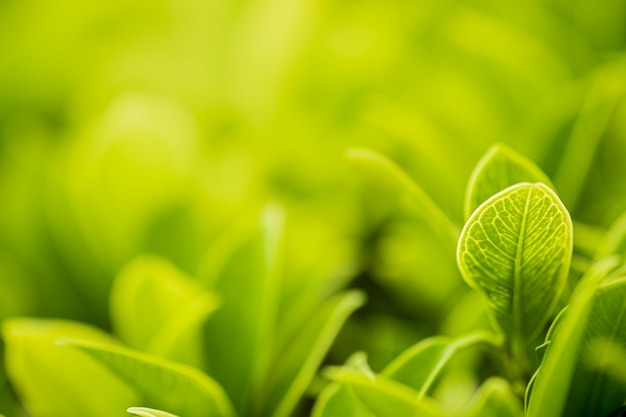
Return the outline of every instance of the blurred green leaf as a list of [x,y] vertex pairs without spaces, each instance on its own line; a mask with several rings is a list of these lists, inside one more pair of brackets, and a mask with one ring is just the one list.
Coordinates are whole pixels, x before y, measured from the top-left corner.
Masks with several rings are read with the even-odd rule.
[[382,375],[411,387],[419,392],[419,399],[430,394],[436,381],[440,376],[444,368],[457,353],[466,349],[483,344],[498,348],[502,345],[503,341],[495,335],[484,331],[480,331],[454,339],[443,337],[432,337],[419,342],[405,351],[393,361],[382,371]]
[[142,255],[129,262],[118,275],[112,288],[110,301],[113,326],[116,333],[127,343],[134,348],[158,355],[196,365],[200,364],[201,359],[200,330],[207,318],[219,305],[215,296],[202,290],[201,286],[194,282],[181,271],[165,260],[156,256]]
[[[541,183],[522,183],[510,187],[491,197],[475,211],[467,222],[460,237],[457,254],[459,267],[467,284],[485,294],[492,314],[501,330],[521,343],[530,340],[541,330],[555,306],[568,274],[572,249],[572,226],[569,214],[554,192]],[[526,348],[513,346],[521,350]]]
[[520,400],[513,391],[509,382],[504,379],[497,377],[493,377],[484,382],[476,394],[472,402],[467,408],[467,412],[462,415],[465,417],[524,417],[524,411]]
[[178,416],[162,411],[148,408],[140,407],[132,407],[127,410],[128,413],[136,415],[142,417],[176,417]]
[[[598,285],[618,263],[617,258],[606,258],[594,264],[581,280],[572,296],[570,305],[549,334],[552,339],[541,364],[528,389],[527,417],[561,417],[567,405],[569,389],[575,374],[579,352],[579,348],[584,339],[587,326],[591,319],[593,302],[595,295],[598,290]],[[584,397],[589,398],[586,393]]]
[[361,373],[342,368],[327,369],[326,375],[331,379],[342,383],[351,388],[362,403],[377,417],[417,416],[430,417],[443,417],[442,413],[431,399],[427,397],[419,398],[418,392],[407,386],[380,375],[374,377],[361,374]]
[[263,403],[261,416],[288,417],[293,411],[301,397],[310,383],[340,330],[346,321],[353,312],[365,303],[365,295],[360,291],[353,290],[338,294],[321,306],[306,323],[288,347],[283,351],[275,352],[274,360],[275,366],[269,374],[260,398]]
[[626,212],[623,212],[610,226],[604,235],[599,245],[596,250],[595,257],[597,259],[601,259],[607,256],[614,255],[619,255],[626,258]]
[[[332,382],[320,394],[316,402],[312,412],[311,417],[342,417],[346,416],[363,417],[375,417],[358,398],[351,388],[339,382]],[[367,363],[367,359],[365,354],[361,352],[357,352],[348,359],[343,367],[373,378],[373,374]]]
[[465,199],[465,218],[469,217],[476,208],[490,197],[510,186],[523,182],[533,183],[538,182],[544,183],[554,189],[549,178],[542,170],[531,161],[501,143],[492,146],[477,164],[470,178]]
[[427,220],[429,224],[438,235],[445,241],[454,243],[458,238],[459,232],[457,227],[447,215],[415,181],[397,164],[386,157],[370,150],[354,148],[348,150],[347,160],[374,180],[382,183],[400,195],[406,195],[417,205],[423,220]]
[[103,366],[135,389],[142,396],[133,403],[142,403],[158,409],[165,409],[170,410],[180,415],[192,417],[231,417],[236,415],[228,398],[222,388],[213,380],[197,369],[165,360],[157,357],[137,352],[129,349],[77,340],[67,339],[62,339],[57,343],[67,348],[74,348],[87,354]]
[[248,411],[253,393],[258,391],[266,374],[270,369],[270,361],[275,335],[282,274],[282,242],[284,214],[280,206],[270,205],[264,210],[259,226],[238,246],[231,247],[234,251],[223,257],[221,267],[214,270],[215,276],[214,289],[223,298],[223,307],[214,314],[205,327],[205,356],[209,373],[222,384],[240,413]]
[[70,337],[110,345],[118,343],[108,335],[90,326],[66,321],[59,321],[13,318],[5,321],[2,330],[6,345],[5,362],[9,378],[24,405],[34,417],[46,417],[52,415],[62,417],[73,417],[80,415],[99,417],[108,417],[116,415],[141,399],[133,389],[121,381],[95,361],[81,352],[66,349],[55,346],[56,340],[63,337]]

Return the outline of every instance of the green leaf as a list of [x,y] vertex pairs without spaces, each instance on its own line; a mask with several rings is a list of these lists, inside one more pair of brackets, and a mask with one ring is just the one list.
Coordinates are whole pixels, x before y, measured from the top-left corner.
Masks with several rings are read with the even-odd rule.
[[286,417],[290,416],[318,369],[338,333],[350,315],[365,302],[365,295],[359,291],[353,290],[338,294],[321,306],[316,313],[296,336],[292,344],[283,351],[276,352],[275,359],[276,366],[270,374],[260,397],[265,401],[263,405],[258,407],[266,411],[261,414],[276,417]]
[[196,366],[200,365],[200,327],[219,304],[215,296],[202,290],[201,286],[192,280],[169,262],[156,256],[142,255],[129,262],[119,274],[114,283],[111,294],[111,314],[114,331],[133,348],[174,360],[183,361]]
[[469,285],[483,293],[498,327],[506,334],[523,341],[532,339],[543,327],[555,306],[566,281],[572,254],[572,224],[569,214],[554,192],[544,184],[521,183],[510,187],[493,196],[476,209],[465,225],[459,240],[457,259],[462,276]]
[[[572,295],[571,302],[566,311],[551,329],[548,336],[552,338],[546,352],[542,362],[534,377],[527,396],[527,417],[561,417],[566,406],[570,385],[575,372],[579,351],[579,347],[583,341],[587,325],[591,317],[593,301],[598,288],[598,284],[618,263],[617,258],[605,258],[592,266],[582,279]],[[583,396],[587,397],[588,393]]]
[[597,248],[595,256],[596,259],[600,259],[615,254],[625,257],[626,255],[626,212],[624,212],[614,221],[604,235],[600,244]]
[[284,214],[280,206],[270,204],[264,211],[253,232],[240,245],[233,245],[232,252],[227,255],[220,252],[220,267],[212,267],[215,278],[214,287],[223,299],[224,305],[214,314],[205,327],[205,351],[208,373],[220,382],[231,398],[240,414],[245,414],[254,393],[258,391],[269,368],[275,336],[282,270],[282,246]]
[[497,144],[492,146],[477,164],[470,178],[465,199],[465,218],[468,218],[477,207],[492,196],[506,188],[522,182],[541,182],[554,189],[550,180],[544,172],[530,160],[502,144]]
[[117,343],[110,336],[92,327],[78,323],[56,320],[41,320],[14,318],[5,321],[3,325],[3,336],[6,346],[5,358],[7,373],[22,402],[33,417],[47,417],[52,415],[60,417],[90,416],[97,417],[108,417],[119,414],[133,404],[140,402],[141,397],[130,387],[82,352],[57,347],[54,342],[61,337],[78,338],[104,344],[112,344]]
[[[339,382],[332,382],[320,394],[316,402],[312,412],[311,417],[342,417],[346,416],[359,417],[375,417],[358,398],[352,389],[348,386]],[[345,367],[346,368],[370,377],[374,376],[367,363],[366,355],[361,352],[357,352],[350,357],[347,361]]]
[[427,397],[419,398],[418,392],[407,386],[381,375],[373,377],[343,368],[333,368],[327,370],[326,375],[333,380],[340,382],[352,389],[360,401],[377,417],[396,417],[400,416],[415,417],[443,417],[442,413],[431,399]]
[[198,369],[124,348],[75,340],[59,340],[60,345],[73,348],[86,353],[141,394],[143,403],[157,409],[166,409],[186,417],[229,417],[235,415],[232,405],[221,387],[213,380]]
[[499,347],[502,343],[496,336],[487,332],[480,331],[453,340],[445,337],[431,337],[420,342],[406,350],[393,361],[382,371],[382,375],[411,387],[419,392],[419,399],[429,394],[444,368],[457,353],[471,347],[483,344]]
[[431,198],[403,169],[390,159],[371,150],[356,148],[348,149],[347,155],[348,161],[373,179],[381,182],[401,195],[407,195],[417,206],[423,219],[428,220],[428,224],[445,240],[455,244],[459,234],[458,227],[452,222],[448,216]]
[[[620,347],[626,345],[626,277],[602,285],[597,289],[587,324],[585,334],[581,343],[578,357],[563,415],[575,417],[580,416],[605,416],[622,406],[626,398],[626,385],[612,368],[611,363],[616,361],[614,346]],[[571,349],[576,345],[570,345]]]
[[468,410],[464,417],[523,417],[524,413],[522,405],[519,399],[513,391],[509,382],[499,377],[493,377],[484,382],[468,407]]
[[148,408],[140,407],[132,407],[127,410],[128,413],[136,415],[142,417],[176,417],[178,416],[162,411]]

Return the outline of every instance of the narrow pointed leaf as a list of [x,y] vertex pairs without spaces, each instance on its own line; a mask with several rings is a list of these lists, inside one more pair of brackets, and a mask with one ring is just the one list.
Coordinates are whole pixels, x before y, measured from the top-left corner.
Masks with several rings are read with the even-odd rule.
[[193,365],[200,365],[199,346],[200,327],[220,304],[214,295],[203,290],[202,287],[167,261],[156,256],[142,255],[131,261],[120,273],[114,283],[111,294],[111,315],[115,332],[127,343],[134,348],[175,360],[184,361]]
[[231,398],[240,414],[244,414],[250,405],[252,394],[258,390],[270,365],[270,357],[274,342],[280,291],[282,244],[284,214],[280,206],[270,205],[265,209],[259,223],[252,233],[237,246],[232,246],[233,252],[227,255],[219,254],[221,267],[215,268],[214,288],[223,299],[223,305],[209,320],[204,330],[205,356],[209,373],[220,382]]
[[86,353],[99,362],[106,368],[123,380],[141,394],[144,404],[156,409],[166,409],[184,417],[231,417],[235,415],[232,405],[223,390],[214,380],[195,368],[176,363],[128,349],[73,340],[64,340],[58,343],[66,347],[71,347]]
[[411,200],[417,204],[421,215],[433,229],[437,233],[446,241],[456,242],[459,234],[458,228],[448,216],[432,199],[421,186],[412,179],[403,169],[390,159],[373,151],[365,149],[354,148],[348,150],[347,156],[349,161],[367,175],[383,183],[400,194],[406,194]]
[[486,332],[477,332],[453,340],[445,337],[434,337],[426,339],[409,348],[401,354],[382,371],[383,375],[409,386],[418,391],[420,398],[429,394],[438,378],[451,359],[459,352],[471,347],[483,344],[499,346],[501,342],[496,336]]
[[468,407],[468,410],[464,417],[523,417],[524,413],[521,402],[512,389],[509,382],[499,377],[494,377],[487,380],[480,388],[472,402]]
[[267,390],[262,395],[266,400],[260,408],[264,410],[263,415],[270,415],[274,417],[287,417],[291,414],[313,378],[338,333],[351,314],[365,303],[365,295],[359,291],[349,291],[337,295],[323,305],[315,315],[295,338],[294,342],[284,352],[277,352],[276,361],[277,365],[266,381]]
[[550,180],[544,172],[530,160],[502,144],[496,144],[487,151],[477,164],[470,178],[465,199],[465,218],[468,218],[477,207],[489,198],[504,189],[522,182],[541,182],[553,188]]
[[614,221],[606,232],[598,248],[594,258],[599,259],[615,254],[623,256],[626,256],[626,212],[624,212]]
[[16,390],[24,406],[33,417],[73,417],[78,416],[107,417],[120,414],[127,408],[140,401],[140,396],[129,386],[82,352],[62,348],[55,345],[56,340],[61,337],[72,337],[104,344],[116,344],[115,340],[105,333],[87,325],[62,320],[40,320],[20,318],[12,318],[4,322],[2,327],[5,346],[5,358],[7,373],[12,385]]
[[579,353],[579,347],[582,343],[591,314],[593,302],[599,283],[618,263],[617,258],[605,258],[594,265],[582,279],[572,295],[571,302],[564,314],[551,329],[549,335],[551,339],[541,364],[528,388],[527,403],[527,417],[561,417],[566,404],[570,385],[574,374]]
[[[347,416],[358,417],[376,417],[372,413],[358,398],[352,389],[348,386],[339,382],[332,382],[320,394],[315,404],[311,417],[343,417]],[[369,367],[364,353],[358,351],[348,359],[344,367],[367,376],[373,377],[373,373]]]
[[543,184],[520,183],[503,190],[486,201],[472,214],[461,233],[457,253],[458,264],[463,277],[470,286],[482,292],[486,298],[491,313],[502,332],[522,340],[530,340],[542,328],[552,311],[565,284],[572,255],[572,224],[569,214],[554,192]]
[[377,375],[373,378],[344,368],[337,368],[327,372],[327,376],[352,388],[358,399],[377,417],[395,417],[399,416],[416,417],[443,417],[442,413],[430,398],[426,397],[420,399],[418,392],[407,386],[381,375]]
[[172,414],[162,411],[148,408],[140,407],[132,407],[127,410],[128,413],[136,415],[142,417],[179,417]]

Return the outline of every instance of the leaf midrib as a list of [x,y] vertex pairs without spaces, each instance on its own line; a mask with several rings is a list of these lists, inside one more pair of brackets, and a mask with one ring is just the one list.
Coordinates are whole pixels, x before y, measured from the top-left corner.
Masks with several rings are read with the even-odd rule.
[[523,245],[528,213],[531,199],[532,190],[529,189],[527,195],[521,221],[514,265],[513,277],[514,281],[513,304],[513,314],[514,318],[515,334],[522,336],[522,303],[521,295],[522,291],[521,275],[522,263]]

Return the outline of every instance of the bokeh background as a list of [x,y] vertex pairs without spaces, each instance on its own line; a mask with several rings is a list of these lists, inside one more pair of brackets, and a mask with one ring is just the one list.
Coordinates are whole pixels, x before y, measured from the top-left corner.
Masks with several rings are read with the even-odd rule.
[[[327,361],[338,364],[356,349],[367,349],[374,370],[419,338],[436,333],[456,334],[475,325],[461,307],[474,301],[457,273],[453,246],[434,235],[426,218],[391,192],[361,175],[345,161],[348,147],[367,147],[386,155],[405,168],[453,220],[461,226],[464,192],[472,167],[493,142],[502,142],[532,159],[547,172],[576,221],[581,254],[626,207],[626,4],[623,0],[536,0],[507,2],[491,0],[113,0],[104,2],[23,0],[0,1],[0,319],[17,315],[70,318],[109,328],[108,298],[111,282],[122,266],[136,255],[148,252],[163,256],[193,277],[212,242],[224,231],[257,214],[269,200],[283,205],[287,214],[287,247],[282,312],[301,300],[326,298],[343,287],[365,288],[370,302],[345,326]],[[1,405],[11,394],[3,375],[0,379]]]

